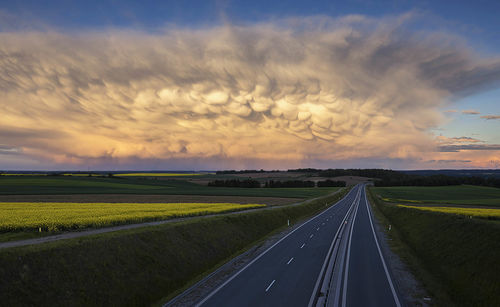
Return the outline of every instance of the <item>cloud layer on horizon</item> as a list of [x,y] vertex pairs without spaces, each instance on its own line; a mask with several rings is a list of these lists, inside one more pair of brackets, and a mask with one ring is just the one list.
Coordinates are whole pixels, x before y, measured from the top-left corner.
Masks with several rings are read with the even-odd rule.
[[[412,32],[405,28],[408,15],[395,18],[373,19],[357,16],[334,19],[320,17],[304,18],[243,26],[221,26],[208,29],[173,29],[158,33],[111,30],[100,32],[65,33],[56,31],[36,32],[0,32],[0,144],[6,148],[19,148],[19,153],[54,163],[75,164],[151,159],[169,161],[189,160],[272,161],[279,166],[300,165],[305,162],[371,158],[418,159],[443,150],[428,131],[444,120],[439,108],[445,106],[449,97],[468,94],[500,82],[500,59],[483,59],[451,36],[441,33]],[[467,149],[463,145],[446,151]],[[434,161],[445,161],[436,155]]]

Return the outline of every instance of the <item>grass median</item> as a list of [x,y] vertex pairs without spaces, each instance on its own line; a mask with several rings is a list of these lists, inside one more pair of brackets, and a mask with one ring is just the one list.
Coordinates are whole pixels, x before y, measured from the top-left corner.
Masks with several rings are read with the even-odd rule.
[[195,218],[187,221],[99,235],[32,246],[6,249],[0,251],[0,298],[4,305],[77,306],[115,305],[126,306],[148,305],[168,296],[172,296],[201,276],[208,273],[225,261],[242,252],[260,240],[287,225],[287,220],[294,223],[325,209],[327,203],[333,203],[345,194],[345,191],[328,197],[307,202],[301,205],[287,206],[253,212],[209,218]]

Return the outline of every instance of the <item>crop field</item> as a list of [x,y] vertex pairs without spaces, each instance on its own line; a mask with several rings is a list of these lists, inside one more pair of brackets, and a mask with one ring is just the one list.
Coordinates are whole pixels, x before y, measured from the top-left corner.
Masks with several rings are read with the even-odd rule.
[[374,193],[379,196],[385,201],[403,203],[426,204],[446,204],[469,205],[475,205],[500,207],[500,189],[496,188],[477,186],[462,185],[458,186],[423,187],[380,187],[372,188]]
[[420,206],[397,205],[400,207],[409,208],[427,211],[437,212],[451,214],[461,215],[469,217],[476,217],[490,219],[500,219],[500,209],[473,208],[449,207]]
[[87,228],[95,228],[125,224],[167,219],[176,217],[193,216],[242,210],[247,209],[265,207],[265,205],[258,204],[210,203],[0,203],[0,232],[41,231],[54,231],[71,230]]
[[12,176],[0,176],[0,195],[52,195],[63,194],[67,195],[72,194],[140,194],[157,195],[197,195],[230,196],[271,197],[300,198],[302,199],[322,196],[336,191],[339,188],[228,188],[210,187],[193,183],[188,180],[182,180],[178,179],[174,180],[159,180],[137,177],[112,178],[56,176],[22,176],[18,177]]
[[204,175],[206,174],[196,173],[127,173],[121,174],[123,173],[117,173],[119,174],[115,174],[115,176],[122,177],[179,177],[198,176]]

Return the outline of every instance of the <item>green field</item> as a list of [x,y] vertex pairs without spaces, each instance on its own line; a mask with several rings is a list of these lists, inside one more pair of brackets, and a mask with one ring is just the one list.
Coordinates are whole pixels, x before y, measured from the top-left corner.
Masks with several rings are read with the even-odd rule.
[[[50,194],[158,194],[181,195],[206,195],[239,196],[277,197],[308,198],[322,196],[337,190],[339,188],[226,188],[210,187],[190,182],[189,180],[159,180],[136,177],[114,178],[75,177],[63,176],[59,177],[55,176],[23,176],[19,177],[11,176],[0,176],[0,195],[36,195],[41,194],[45,195]],[[202,177],[206,176],[212,179],[214,175],[201,175],[196,177]]]
[[265,207],[265,205],[257,204],[206,203],[23,203],[15,202],[13,203],[0,203],[0,232],[36,231],[40,230],[47,231],[56,231],[87,228],[92,227],[96,228],[123,224],[134,223],[178,217],[202,215],[241,210],[252,208]]
[[477,186],[461,185],[459,186],[422,187],[380,187],[372,188],[374,193],[380,196],[384,201],[402,203],[429,204],[446,204],[469,205],[500,206],[500,189],[496,188]]
[[119,174],[115,174],[115,176],[122,177],[177,177],[196,176],[200,176],[205,174],[197,173],[117,173]]

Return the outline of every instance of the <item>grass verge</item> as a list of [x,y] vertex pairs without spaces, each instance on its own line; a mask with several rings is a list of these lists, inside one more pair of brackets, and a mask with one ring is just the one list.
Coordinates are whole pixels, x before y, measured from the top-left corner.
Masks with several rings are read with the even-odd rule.
[[65,240],[39,245],[0,250],[0,300],[4,305],[75,306],[117,305],[124,306],[149,305],[191,284],[193,280],[210,271],[216,266],[236,254],[245,250],[277,229],[285,226],[288,220],[295,222],[317,213],[325,208],[325,202],[335,202],[346,192],[308,202],[301,205],[283,207],[246,213],[185,221],[157,226],[105,234],[71,240]]
[[382,215],[383,223],[392,225],[392,229],[389,234],[393,248],[409,266],[411,270],[433,297],[437,306],[496,306],[500,305],[500,267],[497,262],[500,254],[500,223],[495,221],[465,218],[464,216],[416,209],[397,206],[385,203],[374,197],[371,189],[368,189],[372,202],[378,215]]

